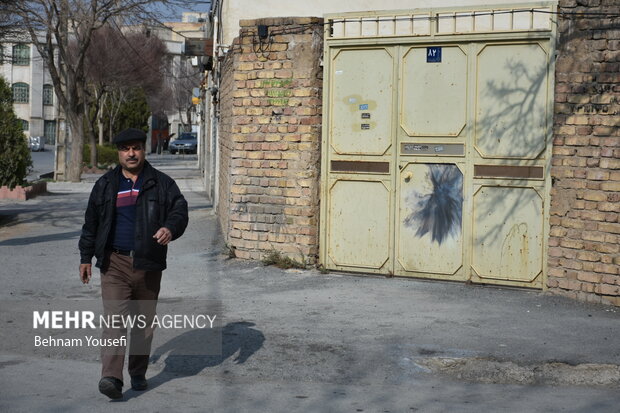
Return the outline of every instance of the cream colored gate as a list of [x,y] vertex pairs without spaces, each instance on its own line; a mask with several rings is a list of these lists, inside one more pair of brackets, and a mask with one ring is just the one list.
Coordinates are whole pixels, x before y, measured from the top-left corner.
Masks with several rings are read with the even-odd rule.
[[527,8],[475,10],[421,10],[369,15],[351,14],[326,17],[326,28],[322,178],[321,263],[329,269],[524,286],[542,288],[545,275],[549,203],[553,80],[554,4],[540,3]]

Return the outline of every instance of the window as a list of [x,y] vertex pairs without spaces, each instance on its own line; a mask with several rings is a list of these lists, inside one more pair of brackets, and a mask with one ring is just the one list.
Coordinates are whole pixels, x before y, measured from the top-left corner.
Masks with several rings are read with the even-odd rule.
[[43,95],[42,97],[44,106],[45,105],[53,105],[53,96],[54,98],[53,86],[49,84],[45,84],[44,86],[43,84]]
[[24,83],[16,83],[12,85],[13,93],[13,103],[29,103],[29,88],[28,84]]
[[28,131],[29,129],[29,122],[26,120],[21,119],[23,120],[21,120],[22,124],[22,130],[24,131]]
[[55,140],[56,134],[55,136],[56,128],[56,121],[51,121],[45,120],[44,123],[44,134],[46,143],[51,144],[55,144]]
[[30,64],[30,46],[26,44],[18,44],[13,47],[13,64],[16,65],[26,65],[26,66]]

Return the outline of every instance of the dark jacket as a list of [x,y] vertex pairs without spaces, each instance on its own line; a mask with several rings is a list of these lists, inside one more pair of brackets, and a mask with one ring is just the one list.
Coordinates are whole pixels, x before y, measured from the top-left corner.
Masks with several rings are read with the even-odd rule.
[[[143,171],[143,183],[137,199],[136,209],[135,235],[133,264],[135,269],[150,271],[163,271],[166,267],[167,246],[159,245],[153,236],[159,228],[166,227],[171,231],[173,241],[183,234],[188,223],[188,212],[187,203],[173,179],[152,167],[146,160]],[[91,263],[92,257],[96,256],[96,266],[101,268],[103,262],[108,239],[113,231],[117,195],[122,167],[118,166],[97,180],[90,195],[79,244],[81,263]]]

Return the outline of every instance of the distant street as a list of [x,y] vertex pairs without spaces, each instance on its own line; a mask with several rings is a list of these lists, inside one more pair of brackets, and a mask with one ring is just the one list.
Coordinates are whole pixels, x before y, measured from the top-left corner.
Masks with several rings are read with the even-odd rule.
[[[165,151],[163,154],[148,154],[147,159],[157,167],[161,167],[173,169],[186,169],[185,177],[190,176],[194,177],[199,175],[197,169],[187,168],[197,162],[197,155],[193,154],[187,154],[181,153],[172,155]],[[27,178],[28,181],[38,180],[42,174],[53,172],[54,168],[55,147],[52,145],[45,145],[45,151],[33,152],[31,150],[32,168]]]

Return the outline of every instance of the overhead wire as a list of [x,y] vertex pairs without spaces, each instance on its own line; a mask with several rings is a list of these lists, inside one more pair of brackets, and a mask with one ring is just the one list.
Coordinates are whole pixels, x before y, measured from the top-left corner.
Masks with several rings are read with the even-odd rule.
[[[184,38],[185,39],[192,39],[192,37],[185,36],[183,33],[176,30],[171,27],[167,26],[166,27],[166,22],[162,22],[159,18],[157,18],[155,14],[145,9],[142,9],[142,12],[146,14],[150,19],[159,25],[159,27],[170,31]],[[206,14],[206,12],[197,12],[200,13]]]
[[120,28],[116,22],[113,22],[117,29],[121,35],[121,37],[130,48],[140,59],[149,69],[166,77],[177,79],[189,79],[201,74],[202,72],[199,70],[193,73],[185,75],[178,75],[176,76],[172,74],[168,75],[167,71],[162,72],[160,69],[152,67],[150,63],[145,60],[142,56],[139,51],[136,50],[133,46],[123,34]]

